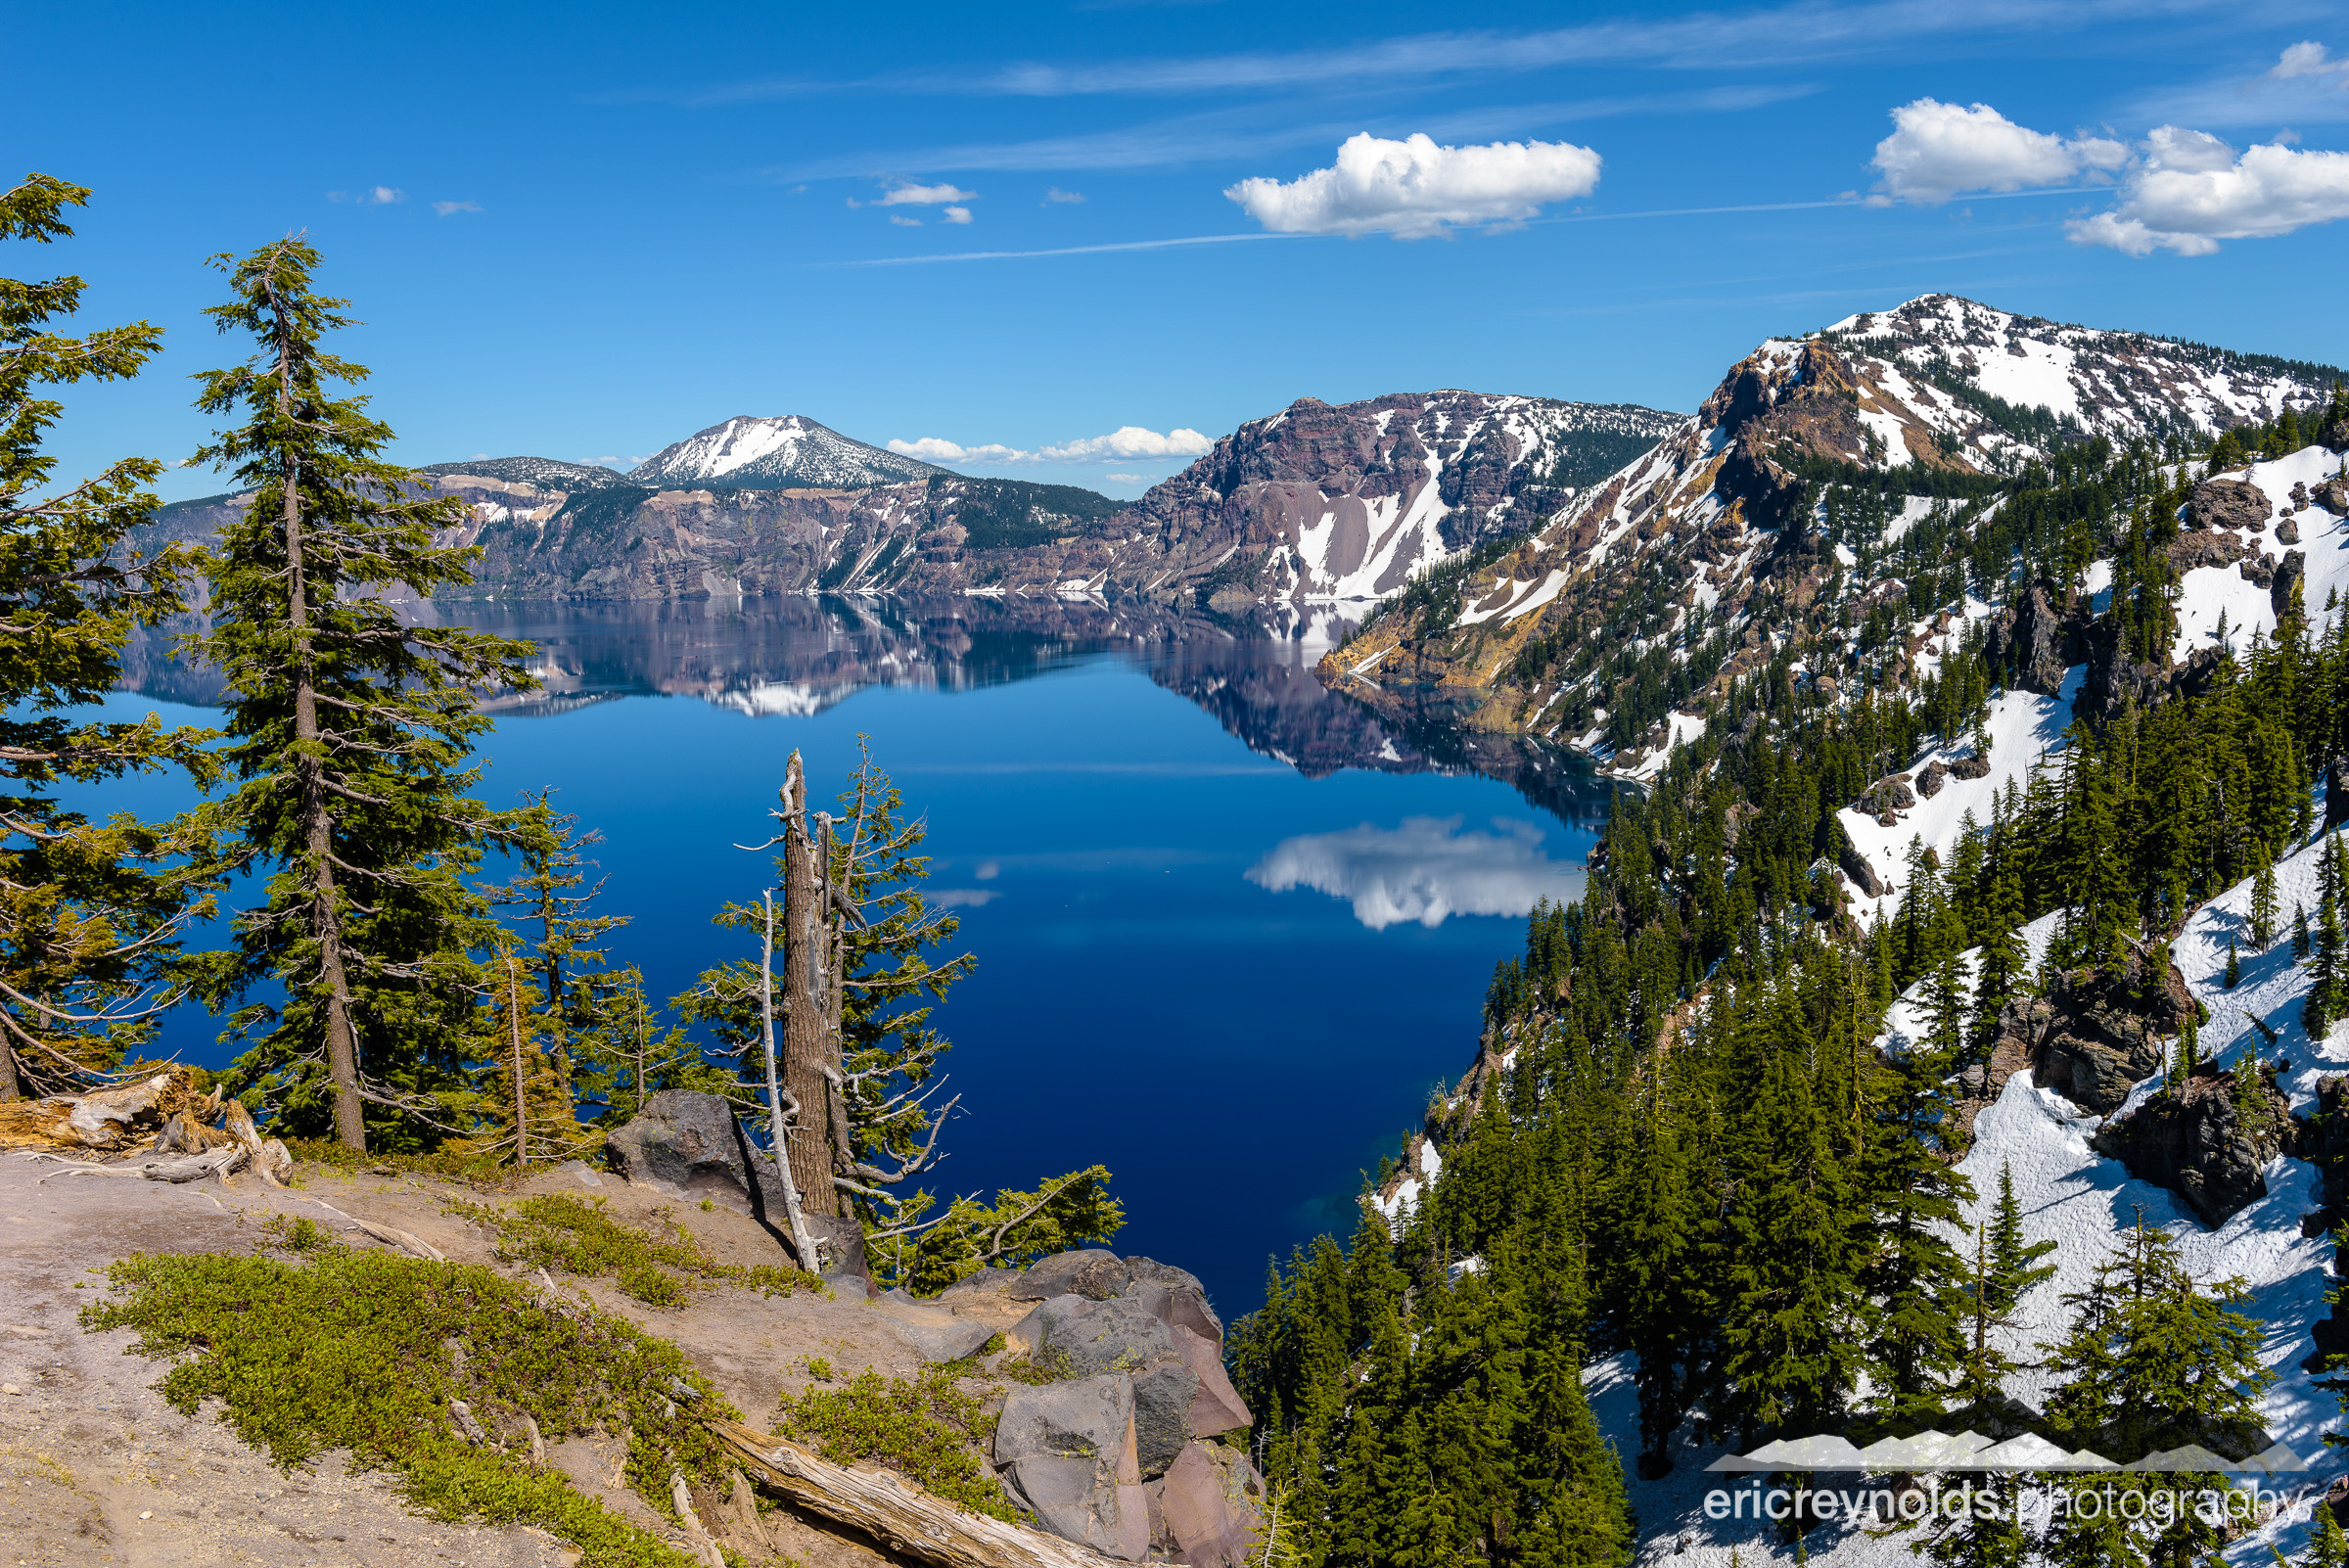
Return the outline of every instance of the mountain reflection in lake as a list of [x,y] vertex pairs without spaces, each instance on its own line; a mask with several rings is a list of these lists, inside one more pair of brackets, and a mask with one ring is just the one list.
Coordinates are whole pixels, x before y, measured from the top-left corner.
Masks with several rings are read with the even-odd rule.
[[[1351,1230],[1356,1177],[1419,1118],[1429,1085],[1469,1061],[1493,963],[1517,949],[1530,898],[1572,896],[1606,795],[1573,760],[1547,750],[1403,732],[1317,684],[1312,667],[1345,627],[1328,610],[1254,623],[1076,603],[769,599],[680,605],[444,605],[420,612],[533,641],[544,692],[500,707],[484,797],[497,802],[544,784],[604,838],[605,906],[633,920],[610,939],[614,960],[641,964],[658,994],[682,992],[702,967],[746,954],[708,919],[728,899],[754,899],[769,878],[763,859],[732,847],[760,841],[788,753],[806,755],[813,794],[830,795],[865,739],[929,825],[933,891],[957,912],[979,968],[938,1013],[966,1113],[948,1131],[941,1184],[958,1193],[1017,1184],[1098,1160],[1111,1166],[1129,1220],[1116,1246],[1179,1262],[1202,1275],[1226,1314],[1255,1306],[1267,1257],[1324,1227]],[[218,685],[146,649],[130,665],[130,683],[150,700],[216,701]],[[222,1061],[209,1020],[178,1018],[168,1038],[194,1060]],[[115,795],[125,809],[168,808],[150,785]]]

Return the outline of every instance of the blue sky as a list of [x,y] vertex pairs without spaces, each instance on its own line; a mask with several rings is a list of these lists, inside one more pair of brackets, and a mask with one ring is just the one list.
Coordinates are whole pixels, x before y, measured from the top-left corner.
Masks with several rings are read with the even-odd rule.
[[[2339,5],[1905,0],[1719,9],[1076,0],[1058,5],[656,7],[440,5],[17,7],[8,24],[19,70],[1,112],[12,161],[94,188],[73,243],[0,255],[9,274],[83,273],[92,324],[142,315],[166,327],[168,350],[145,378],[76,397],[56,449],[74,470],[131,451],[177,459],[203,437],[184,377],[230,354],[199,314],[220,292],[203,257],[306,229],[367,326],[346,336],[409,462],[524,452],[622,464],[732,414],[805,413],[861,439],[1001,449],[956,466],[1135,494],[1207,438],[1307,394],[1336,401],[1441,385],[1690,409],[1757,340],[1940,289],[2033,313],[2332,362],[2349,360],[2339,281],[2349,197],[2349,10]],[[167,494],[217,490],[213,475],[179,472]]]

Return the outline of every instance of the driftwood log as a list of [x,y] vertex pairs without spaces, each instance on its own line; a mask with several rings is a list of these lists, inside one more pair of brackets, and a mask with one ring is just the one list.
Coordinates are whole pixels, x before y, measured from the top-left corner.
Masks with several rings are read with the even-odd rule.
[[208,1121],[220,1104],[195,1089],[193,1075],[185,1068],[173,1067],[145,1078],[79,1095],[0,1104],[0,1149],[22,1148],[107,1153],[126,1151],[150,1140],[176,1116],[184,1112],[199,1113],[199,1121]]
[[884,1470],[852,1469],[834,1464],[797,1445],[723,1418],[708,1417],[705,1423],[751,1476],[824,1518],[852,1527],[891,1549],[942,1568],[1112,1568],[1114,1560],[1074,1543],[964,1511]]

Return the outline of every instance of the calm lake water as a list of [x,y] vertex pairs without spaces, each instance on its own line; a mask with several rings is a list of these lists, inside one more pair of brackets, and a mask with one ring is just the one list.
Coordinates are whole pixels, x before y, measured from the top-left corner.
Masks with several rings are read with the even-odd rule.
[[[1267,1257],[1325,1227],[1349,1228],[1361,1176],[1416,1124],[1431,1086],[1471,1060],[1485,985],[1536,897],[1573,897],[1606,797],[1570,759],[1511,745],[1471,755],[1441,735],[1393,730],[1314,682],[1311,667],[1343,626],[1327,615],[1267,625],[973,599],[935,605],[790,598],[671,607],[439,606],[437,615],[535,641],[547,693],[500,713],[484,793],[493,803],[549,784],[562,807],[601,832],[606,909],[633,917],[611,943],[665,996],[744,946],[708,920],[726,899],[756,900],[767,863],[730,846],[760,841],[789,752],[805,753],[814,797],[840,787],[862,736],[930,827],[931,898],[956,907],[979,967],[939,1012],[964,1111],[945,1134],[941,1185],[987,1192],[1097,1161],[1111,1167],[1129,1221],[1114,1245],[1194,1269],[1228,1315],[1258,1305]],[[123,706],[199,723],[216,690],[202,673],[134,660]],[[209,1019],[174,1018],[169,1042],[197,1062],[223,1061]],[[111,798],[161,807],[168,791],[128,785]]]

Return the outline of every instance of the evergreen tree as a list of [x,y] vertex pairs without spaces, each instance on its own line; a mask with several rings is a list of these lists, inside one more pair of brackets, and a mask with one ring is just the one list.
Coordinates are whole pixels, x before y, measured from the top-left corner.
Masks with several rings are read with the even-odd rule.
[[[2174,1238],[2141,1220],[2100,1266],[2088,1289],[2065,1299],[2074,1314],[2071,1334],[2049,1350],[2048,1367],[2059,1380],[2046,1409],[2050,1422],[2070,1446],[2094,1445],[2101,1454],[2125,1465],[2152,1452],[2193,1445],[2216,1448],[2258,1431],[2261,1394],[2273,1378],[2258,1357],[2263,1325],[2233,1309],[2249,1295],[2244,1281],[2231,1279],[2204,1290],[2183,1267]],[[2221,1545],[2223,1533],[2194,1508],[2184,1509],[2164,1525],[2154,1509],[2136,1522],[2111,1507],[2091,1519],[2077,1509],[2059,1517],[2045,1545],[2054,1563],[2184,1563]],[[2217,1474],[2127,1471],[2075,1475],[2062,1483],[2077,1495],[2116,1483],[2123,1490],[2197,1492],[2224,1489],[2228,1481]]]
[[2310,1568],[2345,1568],[2349,1563],[2349,1536],[2344,1534],[2331,1507],[2321,1503],[2317,1508],[2308,1553],[2302,1560]]
[[2277,935],[2278,892],[2273,860],[2265,845],[2254,841],[2253,855],[2255,868],[2249,912],[2250,936],[2254,951],[2265,951],[2273,943]]
[[2228,990],[2234,990],[2240,982],[2240,962],[2234,940],[2231,934],[2228,945],[2228,955],[2224,973],[2223,983]]
[[1780,982],[1753,1010],[1741,1050],[1763,1064],[1747,1120],[1751,1130],[1738,1160],[1725,1288],[1723,1372],[1730,1386],[1729,1406],[1739,1428],[1802,1434],[1827,1429],[1843,1412],[1862,1365],[1870,1309],[1861,1285],[1855,1196],[1836,1129],[1815,1089],[1810,1049],[1788,982]]
[[[324,335],[348,324],[345,303],[312,290],[318,252],[298,238],[213,262],[229,276],[233,300],[208,311],[222,332],[251,334],[258,349],[250,361],[201,376],[200,409],[243,418],[195,458],[230,469],[253,498],[203,556],[213,621],[196,645],[228,683],[226,762],[238,782],[220,815],[243,839],[247,862],[271,868],[263,906],[239,916],[232,945],[206,976],[207,999],[220,1006],[274,981],[284,1001],[248,1003],[231,1022],[251,1041],[232,1082],[267,1085],[286,1132],[333,1132],[348,1149],[368,1146],[364,1105],[429,1116],[465,1089],[464,1052],[478,984],[473,956],[493,935],[484,908],[465,880],[487,844],[514,837],[512,819],[473,801],[472,742],[489,727],[475,692],[528,686],[522,644],[465,628],[408,626],[383,593],[399,583],[422,595],[467,583],[477,551],[437,545],[433,532],[465,515],[461,498],[419,499],[409,474],[379,457],[392,432],[329,384],[358,382],[366,371],[325,351]],[[433,1122],[384,1121],[382,1134],[430,1138]]]
[[2053,1276],[2054,1265],[2042,1265],[2037,1261],[2057,1249],[2053,1241],[2026,1243],[2013,1186],[2010,1161],[2002,1165],[1999,1199],[1989,1230],[1989,1269],[1984,1290],[1994,1314],[2009,1314],[2030,1287]]
[[[39,282],[0,277],[0,627],[7,653],[0,661],[0,1099],[72,1088],[143,1045],[157,1012],[171,999],[182,930],[208,912],[208,846],[193,820],[154,826],[122,816],[99,823],[62,804],[56,791],[170,764],[209,780],[202,730],[164,730],[153,714],[143,722],[88,721],[71,712],[98,703],[116,682],[121,653],[131,632],[180,609],[188,554],[176,547],[141,557],[126,537],[159,504],[148,488],[162,468],[150,458],[121,459],[74,486],[49,489],[58,460],[40,448],[63,409],[47,389],[134,377],[160,346],[161,330],[143,321],[72,338],[50,329],[77,311],[83,282],[68,275]],[[47,244],[70,237],[66,212],[88,202],[89,191],[37,172],[0,195],[0,240]]]
[[2305,962],[2310,955],[2313,946],[2305,908],[2303,904],[2295,903],[2293,953],[2295,962]]

